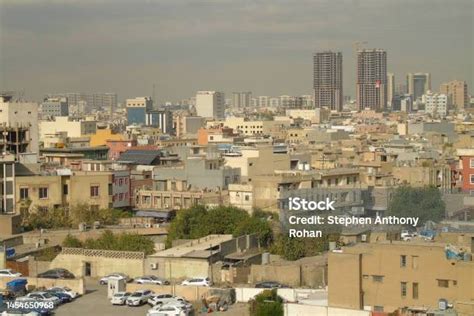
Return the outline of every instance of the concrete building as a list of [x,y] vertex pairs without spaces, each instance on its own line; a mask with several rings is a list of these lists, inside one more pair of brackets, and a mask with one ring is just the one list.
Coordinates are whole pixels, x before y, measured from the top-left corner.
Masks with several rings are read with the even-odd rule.
[[448,96],[445,94],[440,94],[429,91],[422,95],[422,101],[425,105],[425,112],[434,116],[439,116],[444,117],[447,115],[448,105]]
[[387,104],[389,108],[393,110],[393,100],[395,96],[395,77],[393,73],[387,73]]
[[69,105],[75,108],[79,108],[85,106],[89,111],[94,110],[107,110],[113,113],[117,106],[117,93],[54,93],[52,94],[48,94],[47,97],[58,98],[67,98]]
[[18,198],[18,202],[16,206],[18,214],[29,210],[40,210],[48,208],[72,206],[86,203],[96,210],[112,207],[112,173],[108,172],[84,172],[80,171],[74,172],[68,169],[60,169],[57,173],[50,175],[40,175],[20,176],[16,177],[15,194]]
[[171,179],[178,181],[185,181],[187,186],[193,187],[197,189],[206,189],[210,190],[219,189],[223,190],[227,188],[229,184],[239,182],[241,173],[239,168],[232,168],[224,165],[224,160],[216,156],[189,156],[184,162],[184,166],[169,167],[171,168],[161,167],[155,167],[153,171],[154,188],[158,190],[165,190],[167,181]]
[[448,304],[453,304],[459,315],[469,316],[474,314],[473,292],[474,264],[467,256],[467,260],[449,259],[446,244],[429,242],[394,242],[359,244],[352,247],[345,247],[338,251],[330,253],[328,263],[329,270],[328,295],[329,306],[362,310],[370,310],[376,312],[391,312],[401,309],[407,312],[426,312],[429,308],[437,309],[441,300],[446,300]]
[[414,101],[420,98],[426,93],[431,90],[431,75],[428,73],[408,73],[407,76],[407,82],[408,94],[412,95]]
[[48,135],[53,135],[58,133],[65,132],[67,136],[71,138],[78,137],[86,136],[95,134],[97,130],[97,121],[93,120],[74,120],[68,117],[55,117],[54,120],[48,121],[41,121],[39,124],[40,139],[44,139]]
[[175,122],[176,138],[184,138],[190,136],[196,137],[197,131],[205,125],[205,118],[198,116],[178,116],[175,118]]
[[440,85],[440,93],[445,94],[450,98],[450,106],[454,106],[458,110],[466,109],[469,105],[468,89],[467,84],[465,81],[454,80]]
[[158,127],[164,134],[169,134],[173,133],[173,119],[172,112],[168,110],[164,109],[160,109],[162,110],[152,110],[147,112],[146,115],[146,120],[145,125],[154,127]]
[[269,99],[271,99],[267,96],[259,96],[258,99],[259,107],[269,107],[270,105]]
[[273,146],[258,146],[256,147],[241,148],[238,154],[231,153],[226,155],[224,153],[225,165],[234,168],[239,168],[241,173],[241,183],[251,183],[253,178],[258,175],[269,174],[273,173],[276,170],[286,170],[290,169],[290,154],[279,154],[273,152]]
[[69,116],[69,107],[67,98],[62,97],[64,98],[46,98],[41,105],[40,109],[42,118],[43,117]]
[[313,55],[313,79],[314,99],[315,107],[319,108],[323,107],[327,107],[331,110],[336,111],[342,111],[343,99],[343,86],[342,53],[340,52],[323,51],[325,52],[318,52]]
[[385,50],[377,49],[366,49],[357,51],[357,72],[356,95],[356,100],[359,111],[368,108],[378,111],[385,111],[387,104],[387,54]]
[[220,119],[224,118],[225,112],[225,98],[223,92],[211,91],[198,91],[196,95],[196,107],[197,115],[202,117]]
[[[208,277],[214,282],[220,280],[221,277],[214,279],[215,273],[220,275],[221,271],[213,271],[213,263],[227,260],[232,261],[238,255],[243,258],[243,254],[250,253],[254,256],[260,257],[258,238],[254,235],[245,235],[235,238],[230,235],[208,235],[208,236],[179,244],[173,247],[148,256],[148,263],[157,268],[153,272],[160,277],[172,280],[176,280],[194,277]],[[242,259],[238,261],[246,261]]]
[[10,95],[0,95],[0,129],[2,133],[3,140],[0,144],[0,152],[4,152],[14,154],[18,158],[20,153],[39,153],[38,113],[38,104],[29,102],[14,101]]
[[0,215],[7,214],[14,214],[15,212],[16,197],[15,194],[15,156],[10,154],[5,154],[0,157],[0,196],[1,200],[0,211]]
[[147,120],[146,121],[146,116],[149,111],[153,110],[153,102],[151,97],[137,97],[133,99],[126,99],[127,123],[129,125],[145,125]]
[[461,171],[462,187],[462,191],[474,195],[474,149],[470,148],[464,149],[458,149],[457,154],[460,160],[460,164],[459,168]]
[[246,108],[251,106],[252,93],[250,92],[233,92],[232,95],[233,96],[232,101],[232,106],[235,108]]

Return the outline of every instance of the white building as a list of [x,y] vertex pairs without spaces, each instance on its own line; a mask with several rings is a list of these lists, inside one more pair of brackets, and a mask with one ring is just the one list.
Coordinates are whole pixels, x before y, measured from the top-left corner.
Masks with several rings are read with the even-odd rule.
[[40,137],[42,139],[47,137],[47,135],[54,135],[63,132],[67,133],[67,137],[79,137],[84,136],[91,135],[96,133],[97,125],[97,121],[89,120],[80,120],[82,121],[73,120],[68,117],[56,117],[54,121],[43,121],[39,123]]
[[6,152],[17,155],[21,153],[39,153],[38,113],[38,103],[17,101],[13,101],[11,96],[1,95],[0,98],[0,123],[4,140],[1,147],[2,153]]
[[269,105],[269,97],[267,96],[259,96],[258,98],[258,102],[260,107],[268,107]]
[[430,91],[427,92],[427,93],[422,96],[422,101],[425,105],[425,113],[428,113],[434,115],[445,116],[447,115],[448,97],[446,94],[442,94],[434,93]]
[[225,98],[223,92],[211,91],[198,91],[196,95],[196,107],[197,115],[202,117],[220,119],[224,118],[225,110]]

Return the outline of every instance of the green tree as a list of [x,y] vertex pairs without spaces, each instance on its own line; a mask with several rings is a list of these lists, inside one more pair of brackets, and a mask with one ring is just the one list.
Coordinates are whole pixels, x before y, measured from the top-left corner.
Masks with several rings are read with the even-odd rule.
[[283,299],[277,295],[277,289],[272,290],[264,290],[261,294],[256,295],[254,299],[250,301],[250,305],[249,308],[251,316],[284,316],[283,303]]
[[171,247],[173,240],[180,239],[194,239],[203,237],[212,234],[231,234],[235,236],[239,236],[243,234],[250,234],[257,233],[263,245],[269,244],[272,239],[272,232],[271,227],[262,212],[257,212],[257,214],[251,216],[245,211],[241,209],[233,207],[220,206],[209,209],[201,205],[197,205],[187,209],[180,210],[170,225],[166,242],[166,247]]
[[62,246],[64,247],[77,248],[81,248],[83,247],[83,243],[76,237],[71,235],[72,234],[68,234],[64,240],[63,239]]
[[396,189],[389,204],[388,211],[388,215],[394,216],[405,217],[415,216],[420,218],[419,225],[421,225],[429,220],[434,221],[439,221],[443,219],[445,215],[445,204],[442,198],[441,193],[436,187],[430,186],[431,187],[416,188],[408,186],[403,186]]
[[135,251],[144,252],[147,256],[155,252],[154,247],[154,243],[151,239],[146,236],[140,235],[136,233],[126,233],[114,234],[111,230],[106,230],[97,239],[91,238],[87,238],[83,244],[83,247],[89,249],[113,250],[122,251]]

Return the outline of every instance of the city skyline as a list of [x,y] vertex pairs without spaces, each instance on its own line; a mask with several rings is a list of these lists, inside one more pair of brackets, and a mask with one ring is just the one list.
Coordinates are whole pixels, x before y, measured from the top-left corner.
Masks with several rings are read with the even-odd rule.
[[0,89],[22,91],[27,99],[38,100],[50,92],[93,92],[104,91],[117,92],[120,101],[133,96],[152,95],[155,83],[157,101],[177,100],[193,96],[198,90],[211,90],[224,91],[229,98],[232,91],[252,91],[252,95],[312,94],[312,57],[315,52],[326,50],[341,51],[344,59],[344,94],[355,97],[356,56],[354,50],[354,42],[368,42],[364,48],[380,48],[387,51],[387,71],[395,74],[396,85],[404,82],[408,73],[427,72],[432,73],[432,86],[436,91],[441,83],[456,79],[466,81],[469,87],[473,85],[472,56],[472,1],[458,1],[456,6],[447,6],[445,1],[419,1],[408,5],[404,2],[373,1],[336,3],[327,1],[309,2],[245,2],[238,4],[231,1],[216,2],[205,1],[198,4],[186,1],[138,2],[123,1],[111,2],[70,1],[66,4],[58,1],[24,1],[20,3],[4,0],[0,4],[1,27],[0,56]]

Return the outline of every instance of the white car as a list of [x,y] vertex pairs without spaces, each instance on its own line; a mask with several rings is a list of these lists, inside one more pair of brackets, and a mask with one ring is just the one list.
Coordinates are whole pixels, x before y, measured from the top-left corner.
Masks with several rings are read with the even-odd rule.
[[175,305],[165,304],[167,305],[160,306],[156,306],[149,309],[146,315],[147,316],[186,316],[190,315],[190,312],[179,306]]
[[1,269],[0,272],[0,277],[21,277],[22,275],[23,274],[13,271],[15,270],[9,269]]
[[47,289],[49,290],[66,294],[68,295],[73,299],[77,298],[79,295],[78,293],[74,291],[67,287],[54,287]]
[[114,294],[111,300],[112,305],[125,305],[127,298],[132,294],[129,292],[118,292]]
[[209,278],[200,277],[196,278],[193,278],[185,280],[180,284],[185,286],[189,285],[200,286],[205,286],[209,287],[211,284],[211,283]]
[[109,279],[123,279],[128,283],[131,279],[126,275],[122,273],[113,273],[102,277],[99,281],[99,282],[101,285],[105,285],[107,284]]
[[156,294],[151,296],[148,300],[148,304],[152,306],[156,306],[158,305],[160,306],[166,304],[170,302],[177,302],[175,301],[187,302],[184,298],[170,294]]
[[138,290],[140,291],[133,292],[126,300],[126,304],[129,306],[139,306],[144,304],[147,303],[148,299],[154,294],[154,292],[150,290]]
[[55,306],[59,305],[61,301],[60,300],[59,298],[49,293],[45,292],[34,292],[27,294],[28,295],[16,299],[17,301],[26,302],[31,301],[52,302]]
[[169,281],[162,279],[152,275],[147,275],[149,276],[145,276],[134,279],[134,282],[138,284],[150,284],[165,285],[169,285],[170,283]]

